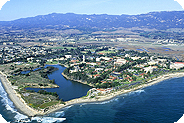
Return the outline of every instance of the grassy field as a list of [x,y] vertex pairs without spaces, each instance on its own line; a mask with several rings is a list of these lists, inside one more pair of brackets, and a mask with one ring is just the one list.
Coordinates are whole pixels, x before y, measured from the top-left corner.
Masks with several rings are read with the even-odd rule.
[[12,84],[12,85],[17,86],[20,88],[21,87],[26,87],[41,88],[46,88],[57,87],[57,85],[52,83],[52,81],[46,78],[43,78],[40,73],[40,70],[36,71],[33,71],[27,74],[22,74],[14,76],[14,75],[8,78]]
[[0,65],[0,71],[1,71],[7,75],[9,75],[16,71],[16,70],[20,69],[24,71],[37,68],[41,65],[37,63],[23,63],[19,64],[13,63],[8,63],[10,64],[6,64]]
[[22,75],[12,76],[12,78],[10,78],[10,81],[14,81],[15,82],[16,81],[19,86],[19,84],[32,83],[49,83],[49,80],[41,77],[41,76],[38,71],[34,72],[29,72],[31,73],[27,76],[28,75]]
[[76,47],[51,47],[49,48],[56,49],[62,49],[66,48],[70,50],[71,49],[76,49]]
[[53,65],[58,64],[58,61],[55,61],[51,62],[46,62],[46,64]]
[[30,106],[36,109],[44,109],[50,106],[60,103],[61,102],[57,100],[57,97],[50,95],[46,95],[35,93],[22,93],[22,96],[24,99],[29,105]]
[[96,53],[105,53],[103,54],[112,53],[116,53],[116,51],[101,51]]
[[[31,64],[33,63],[27,64],[18,64],[10,63],[12,64],[8,64],[2,65],[0,66],[0,70],[6,72],[4,73],[9,73],[8,78],[10,82],[11,82],[13,86],[18,86],[18,89],[16,89],[17,92],[21,94],[22,98],[25,100],[28,105],[34,108],[39,110],[48,108],[59,103],[61,103],[62,102],[58,100],[58,97],[53,94],[42,94],[30,91],[25,89],[26,87],[37,88],[54,88],[59,86],[55,84],[54,85],[54,81],[47,78],[47,74],[51,73],[56,70],[57,70],[57,68],[51,67],[44,68],[36,70],[37,71],[32,71],[26,74],[20,74],[21,71],[25,71],[37,68],[38,66],[38,64]],[[17,75],[13,75],[17,73],[19,74]],[[18,70],[20,71],[16,72],[14,72]]]
[[40,105],[39,108],[43,109],[50,106],[55,105],[59,103],[59,101],[55,100],[53,100],[53,101],[45,103]]

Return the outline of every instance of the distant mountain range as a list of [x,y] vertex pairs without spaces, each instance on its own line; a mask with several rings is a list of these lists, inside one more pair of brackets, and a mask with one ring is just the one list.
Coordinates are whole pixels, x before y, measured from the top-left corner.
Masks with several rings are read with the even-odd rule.
[[103,14],[99,15],[93,14],[94,15],[76,14],[72,13],[62,14],[54,13],[46,15],[40,15],[35,17],[23,18],[17,20],[11,21],[0,21],[0,28],[4,27],[6,28],[7,27],[13,29],[28,29],[37,28],[58,29],[79,29],[83,30],[92,29],[96,30],[109,29],[117,28],[121,27],[128,28],[134,27],[147,28],[152,28],[159,29],[163,30],[171,28],[184,28],[184,11],[164,11],[160,12],[151,12],[146,14],[134,15],[111,15]]

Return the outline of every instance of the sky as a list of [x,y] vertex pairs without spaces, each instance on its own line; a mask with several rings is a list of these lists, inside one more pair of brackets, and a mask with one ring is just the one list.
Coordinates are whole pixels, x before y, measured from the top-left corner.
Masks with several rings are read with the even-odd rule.
[[124,14],[133,15],[142,14],[155,11],[180,11],[184,10],[184,0],[0,0],[0,21],[8,21],[17,19],[21,18],[32,17],[39,15],[44,15],[54,13],[67,13],[86,14],[102,14],[119,15]]

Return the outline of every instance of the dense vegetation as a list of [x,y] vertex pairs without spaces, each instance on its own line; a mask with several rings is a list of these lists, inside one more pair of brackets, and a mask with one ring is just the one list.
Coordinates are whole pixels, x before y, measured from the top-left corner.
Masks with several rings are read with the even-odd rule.
[[[24,74],[18,73],[20,74],[14,74],[11,76],[9,76],[9,80],[11,81],[12,85],[18,86],[21,87],[32,87],[36,88],[43,87],[50,87],[48,88],[56,86],[54,80],[49,80],[48,78],[48,74],[52,73],[54,71],[59,70],[56,68],[51,66],[47,66],[49,67],[39,69],[34,71],[30,71],[29,73]],[[21,71],[19,69],[14,71],[16,72],[14,73],[17,73],[17,71]]]

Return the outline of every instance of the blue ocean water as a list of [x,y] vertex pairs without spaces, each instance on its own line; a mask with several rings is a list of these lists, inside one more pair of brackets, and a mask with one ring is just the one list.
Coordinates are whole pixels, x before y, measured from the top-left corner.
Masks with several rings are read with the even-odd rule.
[[[42,118],[42,122],[45,123],[59,122],[68,123],[95,123],[93,122],[100,123],[98,122],[107,123],[164,123],[173,123],[179,120],[183,116],[184,112],[184,77],[180,78],[175,78],[161,82],[152,86],[147,87],[133,92],[121,95],[111,100],[103,102],[93,103],[89,104],[89,103],[73,105],[66,108],[50,114]],[[25,118],[26,116],[18,112],[11,101],[8,98],[6,93],[0,83],[0,112],[5,119],[10,122],[21,118]],[[66,120],[62,120],[58,121],[54,120],[54,118],[66,118]],[[37,117],[30,123],[37,123],[37,119],[41,117]]]

